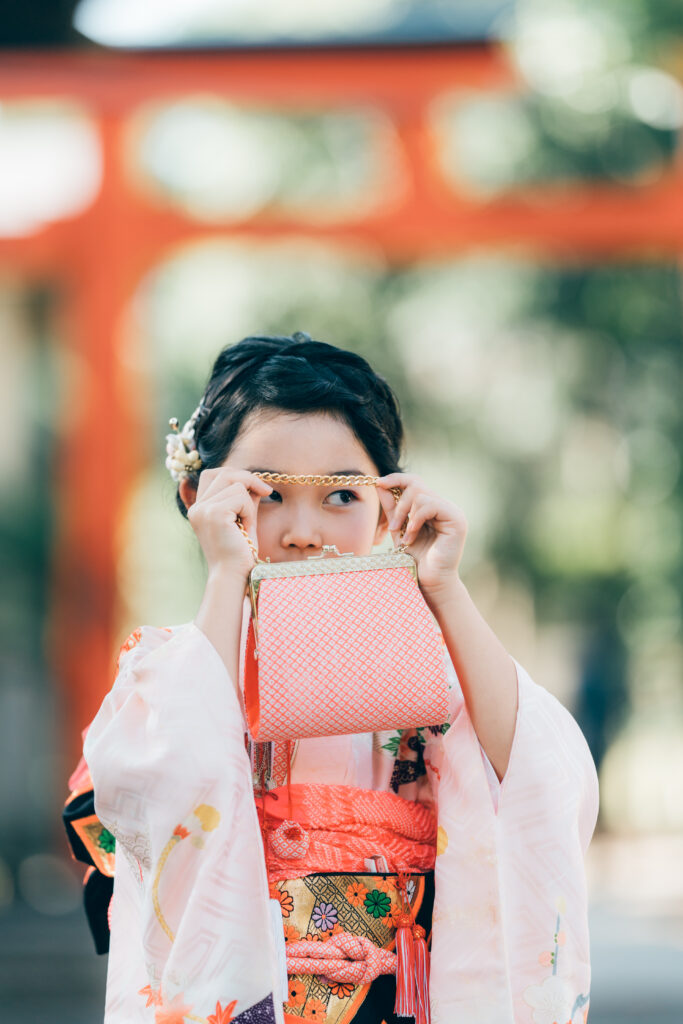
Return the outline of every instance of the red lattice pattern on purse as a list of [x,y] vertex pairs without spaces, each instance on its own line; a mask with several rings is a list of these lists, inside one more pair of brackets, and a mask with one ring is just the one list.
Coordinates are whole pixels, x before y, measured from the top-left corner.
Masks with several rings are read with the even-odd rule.
[[419,725],[438,725],[447,721],[449,712],[448,687],[443,638],[437,628],[416,582],[406,567],[389,567],[363,571],[269,579],[261,581],[258,600],[258,659],[254,659],[255,633],[250,621],[245,662],[245,701],[251,735],[258,740],[280,740],[377,731]]

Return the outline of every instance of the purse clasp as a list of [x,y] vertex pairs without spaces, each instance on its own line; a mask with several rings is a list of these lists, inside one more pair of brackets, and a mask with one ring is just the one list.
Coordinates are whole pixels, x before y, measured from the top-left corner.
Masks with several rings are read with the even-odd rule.
[[336,545],[322,545],[322,553],[314,556],[307,556],[307,560],[312,559],[323,559],[327,557],[333,557],[335,556],[340,557],[348,555],[353,555],[353,552],[349,552],[341,553],[338,549]]

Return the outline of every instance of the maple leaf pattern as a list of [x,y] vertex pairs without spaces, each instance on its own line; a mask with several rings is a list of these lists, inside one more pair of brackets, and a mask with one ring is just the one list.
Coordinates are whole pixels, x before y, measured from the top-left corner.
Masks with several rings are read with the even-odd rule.
[[160,989],[154,990],[150,983],[141,989],[138,994],[147,996],[146,1008],[152,1005],[160,1005],[162,1001],[161,993]]
[[208,1024],[230,1024],[233,1019],[233,1012],[237,1004],[237,1000],[234,1000],[221,1009],[221,1003],[217,1001],[215,1013],[210,1015],[207,1019]]
[[185,1016],[191,1012],[192,1006],[185,1003],[183,994],[179,993],[169,1002],[163,1000],[162,1004],[155,1014],[155,1024],[185,1024],[184,1020]]

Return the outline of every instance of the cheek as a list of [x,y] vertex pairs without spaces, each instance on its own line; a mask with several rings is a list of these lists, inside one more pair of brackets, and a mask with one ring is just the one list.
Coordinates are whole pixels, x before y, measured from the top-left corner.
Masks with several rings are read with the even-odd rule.
[[271,506],[265,509],[260,505],[257,514],[257,528],[259,533],[268,534],[272,533],[276,530],[278,518],[276,507]]
[[362,532],[364,535],[373,536],[380,521],[380,510],[370,506],[365,505],[358,508],[354,520],[352,527],[356,532]]

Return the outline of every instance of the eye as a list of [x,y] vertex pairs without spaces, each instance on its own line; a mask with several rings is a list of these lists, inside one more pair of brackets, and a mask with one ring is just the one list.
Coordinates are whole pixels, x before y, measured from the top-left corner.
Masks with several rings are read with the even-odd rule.
[[346,490],[338,490],[328,495],[328,501],[334,498],[339,498],[339,501],[333,501],[330,503],[337,505],[346,505],[358,500],[356,495],[352,491]]
[[[332,504],[337,506],[346,505],[358,500],[357,496],[351,491],[347,490],[338,490],[328,495],[326,500]],[[282,503],[282,496],[275,488],[270,494],[261,498],[261,503],[267,503],[271,502]]]

